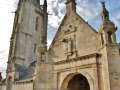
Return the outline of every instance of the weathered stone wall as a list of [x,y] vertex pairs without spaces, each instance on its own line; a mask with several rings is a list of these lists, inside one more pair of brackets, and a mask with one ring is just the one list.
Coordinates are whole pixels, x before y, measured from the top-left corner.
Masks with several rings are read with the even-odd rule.
[[81,74],[87,78],[90,85],[90,90],[98,90],[98,85],[99,87],[98,82],[98,70],[97,61],[96,57],[90,57],[92,58],[87,59],[89,58],[80,59],[76,59],[76,61],[72,60],[69,60],[69,62],[58,64],[54,65],[54,84],[55,88],[63,88],[63,89],[67,88],[67,85],[70,80],[70,79],[65,79],[69,77],[69,78],[71,77],[72,78],[74,75]]
[[6,85],[0,85],[0,90],[6,90]]
[[50,55],[48,56],[53,57],[49,60],[53,59],[52,60],[55,62],[63,60],[65,60],[69,57],[67,57],[69,53],[70,53],[68,49],[71,48],[67,45],[69,44],[69,40],[71,37],[72,43],[71,41],[72,45],[72,48],[71,46],[73,54],[70,58],[75,58],[77,56],[82,56],[93,53],[97,53],[99,51],[97,51],[100,46],[100,38],[98,37],[98,33],[91,28],[92,27],[88,25],[87,22],[86,22],[80,17],[75,13],[70,13],[73,14],[69,16],[65,16],[57,34],[56,35],[55,39],[54,39],[49,52]]
[[[19,27],[17,28],[18,30],[16,43],[17,45],[15,50],[16,62],[17,63],[21,65],[29,65],[30,63],[31,62],[35,60],[36,60],[35,55],[35,49],[39,43],[40,42],[40,38],[41,30],[43,30],[43,15],[40,13],[43,13],[40,8],[35,6],[36,5],[29,3],[31,2],[23,2],[21,5],[21,7],[19,13],[19,20],[18,18]],[[38,18],[38,21],[35,20]],[[36,27],[37,25],[37,29],[36,31]]]
[[13,89],[11,90],[33,90],[33,83],[25,83],[23,84],[17,84],[13,85]]
[[108,50],[108,65],[109,69],[110,83],[111,90],[119,90],[120,88],[120,60],[119,49],[118,45],[112,44],[114,45],[108,45],[107,52]]

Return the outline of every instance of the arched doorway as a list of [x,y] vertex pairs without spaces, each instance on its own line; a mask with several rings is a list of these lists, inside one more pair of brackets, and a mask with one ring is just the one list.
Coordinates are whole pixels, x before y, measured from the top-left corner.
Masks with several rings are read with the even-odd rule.
[[68,87],[67,85],[68,90],[90,90],[90,86],[86,77],[80,74],[73,76],[73,78],[71,78],[71,79],[68,83]]

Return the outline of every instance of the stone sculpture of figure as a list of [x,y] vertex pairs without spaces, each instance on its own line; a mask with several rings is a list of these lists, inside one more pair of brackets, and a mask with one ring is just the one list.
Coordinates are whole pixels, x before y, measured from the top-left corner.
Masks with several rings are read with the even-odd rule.
[[68,53],[71,53],[72,51],[72,41],[71,37],[68,41]]
[[41,43],[47,44],[46,43],[46,38],[47,37],[43,36],[41,38]]

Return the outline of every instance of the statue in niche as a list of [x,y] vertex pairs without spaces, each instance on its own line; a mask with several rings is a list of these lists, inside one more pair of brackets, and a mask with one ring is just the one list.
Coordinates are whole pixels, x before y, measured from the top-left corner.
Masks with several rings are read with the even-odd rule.
[[68,39],[68,53],[71,53],[72,51],[72,39],[70,39],[72,38]]
[[46,38],[47,37],[43,36],[41,38],[41,43],[47,44],[46,43]]

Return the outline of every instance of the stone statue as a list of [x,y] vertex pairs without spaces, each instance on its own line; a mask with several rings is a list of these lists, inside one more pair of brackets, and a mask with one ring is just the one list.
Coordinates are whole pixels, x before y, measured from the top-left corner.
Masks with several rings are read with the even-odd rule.
[[41,43],[47,44],[46,43],[46,38],[47,37],[43,36],[41,38]]
[[68,53],[71,53],[72,51],[72,41],[71,37],[68,41]]

